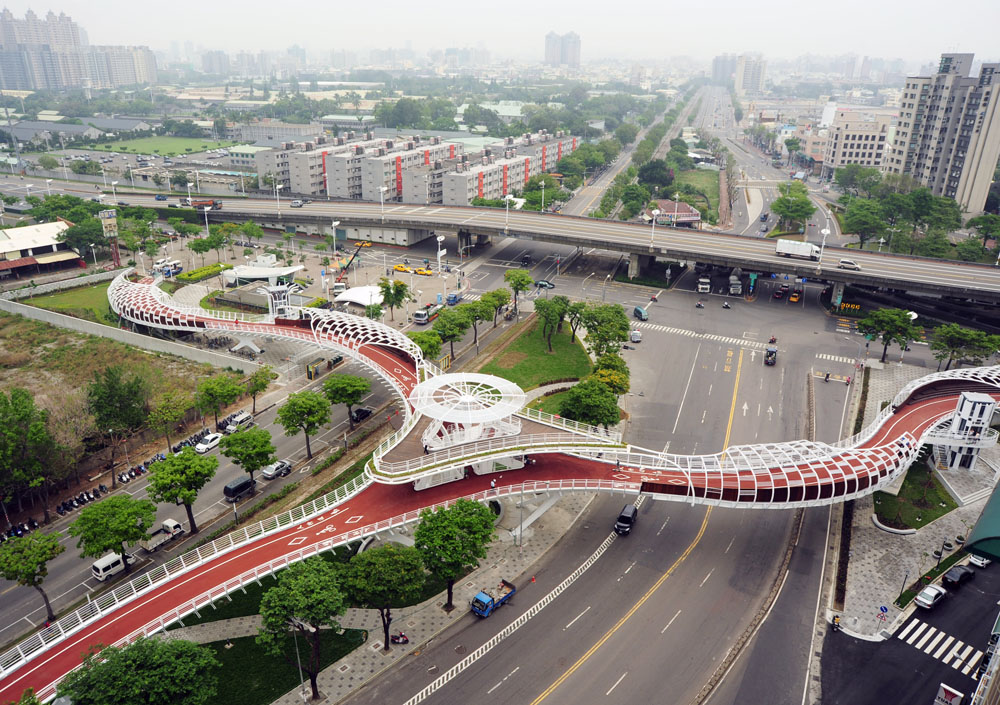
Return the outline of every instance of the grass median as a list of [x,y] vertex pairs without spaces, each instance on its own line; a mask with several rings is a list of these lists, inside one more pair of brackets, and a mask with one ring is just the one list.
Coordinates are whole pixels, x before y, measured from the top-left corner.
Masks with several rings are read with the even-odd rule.
[[582,344],[578,341],[571,339],[567,324],[563,333],[557,333],[552,336],[553,353],[549,353],[547,343],[537,322],[509,345],[495,358],[481,368],[480,372],[508,379],[525,390],[553,382],[579,380],[591,372],[591,364]]

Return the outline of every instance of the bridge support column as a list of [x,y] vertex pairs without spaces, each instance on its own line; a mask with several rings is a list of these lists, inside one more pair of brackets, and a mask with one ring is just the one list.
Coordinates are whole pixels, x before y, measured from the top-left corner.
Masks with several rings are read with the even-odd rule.
[[654,257],[649,255],[630,254],[629,259],[628,272],[627,274],[630,279],[634,279],[644,270],[648,270],[654,261]]
[[834,282],[831,294],[831,306],[836,307],[841,304],[846,285],[841,282]]

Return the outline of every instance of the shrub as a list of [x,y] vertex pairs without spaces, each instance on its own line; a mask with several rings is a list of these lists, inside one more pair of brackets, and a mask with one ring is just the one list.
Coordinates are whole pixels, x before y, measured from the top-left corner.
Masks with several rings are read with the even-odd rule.
[[191,283],[203,280],[219,274],[221,271],[232,268],[232,265],[223,263],[217,263],[194,269],[188,272],[184,272],[176,276],[176,280]]

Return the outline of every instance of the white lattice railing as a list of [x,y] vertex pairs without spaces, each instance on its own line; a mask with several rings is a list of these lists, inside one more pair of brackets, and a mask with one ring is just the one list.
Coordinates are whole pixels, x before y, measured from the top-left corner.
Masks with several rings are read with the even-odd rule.
[[600,440],[589,439],[578,434],[558,433],[544,433],[542,434],[526,434],[486,439],[447,448],[398,462],[381,461],[373,474],[379,477],[407,481],[414,479],[413,474],[434,469],[443,470],[459,462],[464,465],[504,453],[531,452],[546,448],[554,449],[562,452],[589,447],[604,449],[613,447],[611,439]]
[[617,442],[621,441],[622,435],[620,431],[607,429],[589,425],[553,415],[537,409],[524,407],[517,415],[530,420],[549,425],[560,427],[576,433]]
[[362,475],[327,495],[278,515],[235,530],[209,543],[187,552],[137,577],[109,592],[105,593],[58,620],[49,627],[29,637],[0,656],[0,676],[15,670],[41,652],[92,623],[106,613],[128,602],[171,579],[223,554],[240,547],[260,537],[300,522],[348,499],[367,487],[371,481],[369,477]]
[[931,429],[921,437],[921,442],[941,445],[980,448],[987,448],[996,445],[1000,432],[994,429],[986,429],[984,433],[979,434],[971,433],[956,433],[949,429]]

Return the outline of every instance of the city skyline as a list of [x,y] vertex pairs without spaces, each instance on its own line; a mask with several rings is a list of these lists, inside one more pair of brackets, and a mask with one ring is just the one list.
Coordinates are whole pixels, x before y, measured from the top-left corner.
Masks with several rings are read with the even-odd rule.
[[[563,11],[516,0],[504,8],[507,14],[524,18],[519,32],[482,33],[490,16],[466,12],[413,14],[411,6],[395,0],[384,3],[378,17],[406,17],[381,27],[366,14],[347,8],[310,8],[308,23],[286,12],[287,23],[252,19],[273,17],[274,5],[256,0],[244,0],[235,16],[230,3],[208,4],[179,0],[152,22],[148,6],[121,0],[109,0],[99,5],[81,0],[55,0],[42,4],[32,0],[9,0],[2,6],[21,17],[28,9],[43,17],[47,12],[65,13],[86,30],[91,44],[146,45],[157,51],[168,51],[172,42],[228,51],[275,51],[297,44],[316,54],[338,50],[354,51],[411,44],[416,52],[449,46],[482,46],[498,58],[542,63],[544,38],[549,31],[578,33],[586,47],[583,63],[604,59],[661,60],[677,55],[707,60],[722,52],[756,52],[778,59],[808,54],[833,55],[854,53],[924,63],[947,51],[974,53],[985,62],[999,58],[991,28],[1000,20],[1000,6],[988,0],[970,0],[960,13],[944,14],[928,0],[913,0],[902,13],[899,7],[848,0],[834,6],[798,4],[796,15],[777,2],[749,6],[736,0],[720,0],[707,16],[704,7],[684,6],[671,9],[669,35],[636,22],[636,17],[654,17],[664,9],[646,0],[631,4],[628,16],[608,14],[606,7],[580,12],[569,21]],[[728,18],[725,26],[708,27],[705,20],[720,16]],[[925,21],[933,11],[934,23]],[[368,24],[370,33],[358,28]]]

